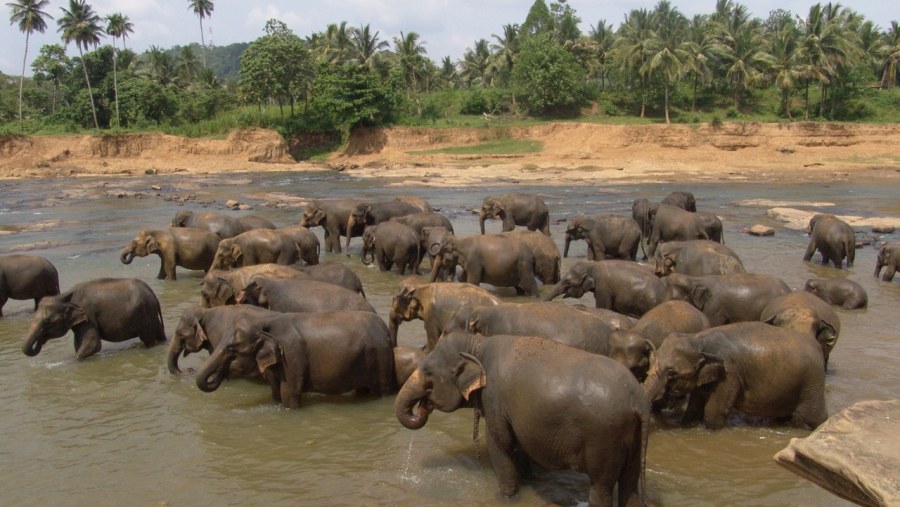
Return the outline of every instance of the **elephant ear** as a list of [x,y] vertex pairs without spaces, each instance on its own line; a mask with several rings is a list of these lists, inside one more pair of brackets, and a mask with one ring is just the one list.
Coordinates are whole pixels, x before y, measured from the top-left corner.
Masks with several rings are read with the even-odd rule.
[[702,311],[709,300],[711,296],[711,294],[708,287],[701,285],[697,285],[691,290],[690,294],[690,298],[693,305],[697,308]]
[[657,350],[655,345],[652,341],[648,339],[644,339],[645,352],[648,358],[649,365],[655,362],[657,354]]
[[148,253],[156,253],[159,249],[158,243],[153,236],[149,236],[145,244],[146,245],[146,249]]
[[468,353],[462,352],[459,354],[461,359],[454,371],[454,375],[456,379],[456,383],[465,400],[469,400],[471,393],[486,386],[486,376],[481,362],[474,356]]
[[719,380],[725,376],[726,370],[720,358],[706,353],[702,353],[702,357],[700,361],[697,379],[697,385],[699,386],[708,384]]
[[215,294],[217,298],[223,301],[228,301],[235,297],[234,289],[230,283],[226,280],[224,278],[218,277],[218,282],[216,289]]
[[823,320],[818,320],[818,328],[816,331],[816,338],[819,343],[828,346],[829,348],[833,348],[837,340],[839,332],[831,323]]
[[[197,340],[200,348],[205,348],[211,351],[213,347],[202,325],[199,320],[196,320],[194,328],[194,333]],[[187,353],[187,350],[185,350],[185,357]]]
[[261,331],[260,336],[262,344],[257,352],[256,359],[260,373],[264,375],[268,369],[279,363],[284,361],[283,349],[276,343],[271,334]]
[[243,256],[242,248],[237,244],[236,243],[232,245],[232,256],[235,262],[235,263],[240,264],[240,262]]
[[74,327],[77,325],[88,321],[87,315],[84,309],[80,306],[73,303],[68,303],[66,310],[69,323],[69,327]]

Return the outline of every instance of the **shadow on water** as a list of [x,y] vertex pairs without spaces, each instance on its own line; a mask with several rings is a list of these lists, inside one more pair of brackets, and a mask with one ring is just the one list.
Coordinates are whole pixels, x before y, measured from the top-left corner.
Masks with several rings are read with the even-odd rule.
[[[0,320],[0,434],[0,486],[9,505],[161,504],[176,505],[272,504],[383,505],[508,505],[498,494],[481,427],[480,460],[475,460],[471,410],[433,414],[426,427],[413,433],[394,420],[392,398],[305,397],[302,409],[290,412],[272,403],[267,387],[244,381],[228,381],[214,393],[199,392],[191,375],[172,377],[164,366],[164,346],[146,349],[136,342],[107,344],[97,357],[75,363],[71,335],[49,342],[39,356],[27,358],[19,348],[32,314],[31,301],[9,301]],[[424,197],[449,217],[460,235],[478,233],[476,210],[485,196],[513,191],[539,193],[551,208],[552,238],[562,248],[566,217],[583,213],[630,214],[632,200],[641,196],[657,201],[675,188],[661,184],[576,187],[399,188],[386,181],[358,180],[334,172],[200,177],[178,176],[114,179],[92,178],[0,183],[0,231],[20,231],[0,235],[0,254],[22,249],[49,258],[59,269],[63,290],[79,282],[103,276],[138,277],[149,283],[162,303],[166,328],[171,335],[182,312],[197,303],[201,274],[179,269],[176,283],[155,279],[160,260],[153,255],[122,266],[116,253],[143,227],[165,227],[178,209],[221,210],[227,198],[249,203],[256,213],[284,226],[298,222],[305,201],[323,196],[386,199],[401,193]],[[766,206],[747,204],[754,200],[785,201],[800,209],[871,216],[896,213],[896,188],[841,183],[826,185],[687,184],[677,187],[695,193],[699,208],[717,213],[724,221],[726,243],[741,255],[747,270],[781,276],[791,287],[800,288],[809,277],[846,276],[862,284],[869,293],[869,309],[839,312],[844,327],[827,374],[827,400],[832,413],[860,400],[897,398],[900,393],[900,371],[894,366],[900,347],[896,337],[900,284],[881,283],[872,276],[875,249],[860,249],[854,269],[841,271],[800,260],[808,238],[766,217]],[[771,456],[804,431],[741,425],[712,433],[700,427],[680,429],[654,425],[648,456],[648,492],[658,505],[848,505],[775,465]],[[537,471],[520,491],[520,505],[586,503],[588,482],[583,474]],[[327,253],[322,260],[346,263],[362,278],[373,307],[385,318],[400,276],[361,266],[358,239],[353,239],[350,258]],[[400,327],[400,344],[424,344],[423,326],[414,322]],[[738,232],[758,222],[777,227],[773,238],[754,238]],[[584,242],[575,242],[562,270],[586,255]],[[205,352],[181,360],[185,371],[203,364]],[[590,295],[567,303],[594,304]],[[283,201],[288,207],[264,207],[268,201]],[[498,232],[499,222],[487,222],[488,232]],[[827,209],[803,204],[833,202]]]

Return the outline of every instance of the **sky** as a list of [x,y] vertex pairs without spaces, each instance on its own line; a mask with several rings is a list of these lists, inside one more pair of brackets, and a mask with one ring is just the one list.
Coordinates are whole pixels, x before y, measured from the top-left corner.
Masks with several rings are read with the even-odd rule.
[[[534,0],[418,0],[414,2],[398,0],[282,0],[272,1],[216,0],[211,17],[204,20],[204,34],[207,41],[219,46],[239,42],[250,42],[263,35],[265,21],[274,18],[284,22],[300,38],[324,30],[328,24],[346,21],[349,27],[368,25],[390,44],[401,33],[417,32],[424,43],[428,57],[437,62],[447,55],[455,62],[481,37],[493,43],[492,34],[502,34],[502,25],[523,22]],[[101,17],[118,12],[127,16],[134,25],[134,32],[126,41],[126,46],[140,54],[153,45],[166,48],[200,41],[199,18],[189,10],[187,0],[87,0]],[[657,0],[567,0],[582,20],[581,29],[585,34],[602,19],[617,26],[631,9],[652,9]],[[0,72],[10,75],[20,75],[25,45],[25,35],[9,22],[9,10],[4,1],[6,24],[0,25]],[[895,0],[846,0],[841,3],[852,8],[884,29],[894,20],[900,20],[900,11]],[[51,0],[46,11],[53,16],[45,33],[33,33],[29,42],[27,75],[31,75],[30,64],[43,44],[61,43],[56,23],[67,0]],[[770,11],[779,8],[804,16],[816,0],[742,0],[754,16],[765,19]],[[712,12],[716,0],[672,0],[671,4],[687,16]],[[77,55],[77,48],[73,45],[68,48],[69,55]],[[111,43],[107,37],[102,43]]]

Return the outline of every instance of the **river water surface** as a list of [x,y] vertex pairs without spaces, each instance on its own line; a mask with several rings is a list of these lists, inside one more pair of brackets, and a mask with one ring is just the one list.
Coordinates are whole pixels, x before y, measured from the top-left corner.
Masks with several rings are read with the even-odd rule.
[[[201,393],[190,376],[172,377],[164,365],[164,346],[146,349],[137,342],[106,344],[100,355],[76,363],[71,335],[49,342],[38,357],[27,358],[19,348],[32,314],[30,301],[9,301],[0,328],[0,505],[91,505],[503,505],[482,439],[478,460],[472,438],[473,411],[465,409],[449,414],[435,412],[421,431],[405,430],[393,417],[392,399],[305,396],[301,410],[289,411],[273,403],[267,388],[240,380],[227,381],[216,393]],[[63,179],[0,182],[0,230],[19,231],[0,236],[0,253],[22,252],[45,256],[59,268],[62,291],[79,282],[103,276],[138,277],[148,282],[161,300],[167,332],[171,335],[182,312],[198,301],[201,273],[179,269],[177,282],[156,280],[159,257],[136,258],[132,266],[121,265],[116,254],[143,227],[164,227],[180,209],[220,209],[229,197],[254,205],[254,212],[281,226],[297,223],[303,208],[261,207],[265,201],[334,197],[386,198],[398,194],[423,196],[450,218],[459,235],[478,233],[477,217],[466,208],[479,207],[484,196],[516,190],[540,194],[550,206],[553,238],[562,249],[564,218],[575,213],[630,213],[631,202],[640,196],[658,201],[676,186],[655,184],[570,187],[398,188],[383,180],[358,180],[330,173],[154,177],[120,179]],[[832,414],[860,400],[900,398],[900,370],[897,366],[900,286],[874,279],[875,249],[870,246],[858,251],[854,269],[841,271],[801,261],[807,240],[802,232],[779,228],[773,238],[755,238],[738,232],[756,223],[780,226],[766,218],[766,207],[746,204],[751,199],[836,204],[830,207],[796,206],[803,209],[870,216],[899,215],[896,187],[847,183],[788,185],[739,183],[677,186],[696,194],[699,209],[715,212],[724,220],[726,243],[740,255],[749,271],[779,276],[796,289],[812,276],[849,276],[869,291],[869,309],[850,312],[838,309],[844,329],[829,363],[826,397]],[[700,427],[678,430],[654,424],[648,453],[647,482],[650,499],[661,506],[835,506],[848,504],[776,465],[771,457],[793,438],[808,435],[806,431],[741,423],[715,433]],[[587,477],[574,472],[539,472],[523,485],[516,505],[583,504],[587,497]],[[359,239],[353,239],[353,259],[324,253],[323,260],[345,262],[361,276],[372,304],[384,318],[400,277],[364,267],[358,259]],[[400,344],[424,344],[424,329],[419,321],[401,325]],[[585,255],[584,242],[575,243],[562,268]],[[195,194],[197,198],[183,205],[162,197]],[[199,366],[205,352],[182,360],[184,367]],[[144,198],[114,196],[120,191],[143,191]],[[499,222],[487,222],[488,232],[498,232]]]

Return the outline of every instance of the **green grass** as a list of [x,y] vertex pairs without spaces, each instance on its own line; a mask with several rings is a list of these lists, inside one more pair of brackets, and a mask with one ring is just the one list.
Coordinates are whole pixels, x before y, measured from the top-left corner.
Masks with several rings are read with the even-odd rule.
[[523,139],[498,139],[477,144],[429,150],[415,151],[409,152],[409,154],[438,154],[461,155],[511,155],[529,153],[540,153],[543,149],[543,143],[539,141]]

